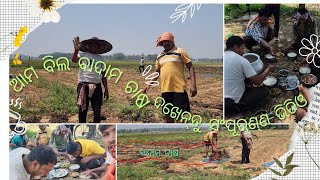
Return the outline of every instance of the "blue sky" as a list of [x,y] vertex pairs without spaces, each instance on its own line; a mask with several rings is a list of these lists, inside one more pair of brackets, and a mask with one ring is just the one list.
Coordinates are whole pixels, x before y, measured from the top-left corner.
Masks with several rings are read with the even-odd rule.
[[192,19],[188,16],[183,24],[179,18],[175,23],[171,23],[173,19],[169,18],[178,5],[176,4],[152,4],[148,5],[144,4],[121,4],[117,5],[113,4],[73,4],[64,6],[58,10],[62,20],[58,23],[45,23],[28,35],[27,39],[23,44],[16,52],[35,56],[55,52],[73,52],[72,38],[79,35],[81,41],[95,36],[111,42],[114,48],[108,53],[103,55],[118,53],[121,52],[125,54],[157,54],[162,51],[162,47],[155,47],[155,41],[163,32],[167,31],[172,32],[175,37],[176,45],[186,49],[190,56],[194,58],[221,58],[223,53],[223,6],[214,4],[202,4],[199,11],[196,10]]

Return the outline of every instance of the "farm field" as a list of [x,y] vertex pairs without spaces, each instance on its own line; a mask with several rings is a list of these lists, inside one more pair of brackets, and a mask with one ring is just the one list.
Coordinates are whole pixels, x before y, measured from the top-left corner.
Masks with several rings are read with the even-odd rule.
[[[28,123],[74,123],[78,122],[78,109],[76,103],[76,88],[78,80],[78,71],[77,64],[71,62],[70,67],[71,71],[65,71],[50,73],[45,70],[42,65],[42,61],[31,60],[31,61],[24,61],[20,67],[16,66],[10,67],[10,72],[13,76],[23,72],[28,65],[33,66],[39,78],[35,79],[20,92],[16,93],[10,85],[10,99],[22,98],[22,105],[21,109],[13,108],[12,110],[16,111],[21,114],[21,119]],[[108,61],[109,64],[120,69],[124,73],[117,84],[115,84],[115,78],[108,81],[109,94],[110,96],[108,101],[104,100],[102,108],[102,115],[108,119],[101,121],[105,123],[158,123],[163,122],[162,117],[161,109],[156,109],[153,104],[155,98],[161,95],[159,86],[153,87],[149,91],[148,96],[151,102],[150,104],[140,109],[132,103],[131,94],[126,94],[124,89],[127,83],[132,80],[136,81],[139,85],[139,89],[143,89],[147,86],[144,83],[144,77],[138,72],[138,62],[132,61]],[[194,64],[196,70],[198,94],[193,98],[190,97],[191,113],[200,115],[204,122],[208,122],[212,117],[222,118],[223,113],[222,108],[223,98],[222,77],[222,63],[196,62]],[[89,108],[87,121],[92,121],[93,117],[93,113],[90,106]],[[147,64],[154,66],[154,62],[148,62]],[[187,69],[185,69],[186,77],[189,77]],[[13,119],[9,120],[14,123]],[[153,68],[150,72],[153,72]]]
[[[136,133],[119,133],[119,126],[118,129],[118,153],[118,178],[123,179],[227,179],[247,179],[255,177],[265,171],[267,168],[262,166],[262,164],[273,161],[273,157],[278,158],[287,151],[292,131],[290,130],[272,129],[252,132],[260,138],[254,138],[253,150],[251,150],[250,158],[251,164],[240,164],[242,146],[238,136],[234,137],[228,131],[222,131],[219,136],[220,143],[219,152],[225,152],[218,158],[219,162],[204,163],[205,150],[202,144],[202,139],[205,133],[183,132],[158,132]],[[160,160],[150,156],[142,156],[139,152],[148,149],[158,149],[162,152],[173,149],[179,150],[179,156],[166,156],[162,153],[160,156]],[[230,158],[225,158],[227,153]],[[276,142],[277,146],[273,146]]]

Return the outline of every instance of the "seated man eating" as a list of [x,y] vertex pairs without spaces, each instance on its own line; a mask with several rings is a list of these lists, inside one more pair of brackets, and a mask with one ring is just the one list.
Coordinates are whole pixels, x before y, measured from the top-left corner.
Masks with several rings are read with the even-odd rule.
[[79,164],[81,170],[93,169],[99,167],[103,164],[105,160],[103,159],[106,157],[106,153],[104,149],[96,142],[92,140],[83,139],[79,139],[72,142],[70,142],[67,147],[67,153],[75,158],[76,158],[74,163]]
[[[305,38],[309,40],[311,35],[314,34],[315,34],[316,28],[316,22],[308,12],[308,10],[304,8],[300,8],[294,17],[295,21],[293,27],[293,43],[283,48],[282,51],[283,53],[287,53],[291,50],[294,50],[298,51],[303,46],[301,42],[302,39]],[[308,47],[311,48],[313,47]]]
[[268,50],[271,54],[275,54],[275,50],[274,49],[269,43],[273,38],[273,34],[274,34],[272,29],[269,25],[270,21],[269,21],[272,14],[269,10],[265,8],[261,8],[258,15],[251,20],[250,20],[245,33],[244,41],[246,48],[247,48],[251,51],[252,51],[252,47],[255,46],[259,45],[263,48]]

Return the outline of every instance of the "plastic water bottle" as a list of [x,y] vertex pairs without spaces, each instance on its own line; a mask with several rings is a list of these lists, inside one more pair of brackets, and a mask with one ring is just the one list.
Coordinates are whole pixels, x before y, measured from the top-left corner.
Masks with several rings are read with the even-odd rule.
[[293,91],[294,96],[298,96],[299,94],[299,88],[297,86]]

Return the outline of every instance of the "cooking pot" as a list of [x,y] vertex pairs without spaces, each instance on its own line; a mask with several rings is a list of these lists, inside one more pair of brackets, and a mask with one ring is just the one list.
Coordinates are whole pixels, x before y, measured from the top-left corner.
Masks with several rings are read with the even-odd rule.
[[251,64],[253,68],[256,72],[258,74],[259,74],[263,71],[264,67],[264,65],[258,54],[252,53],[245,53],[247,54],[243,54],[243,57],[247,59]]

